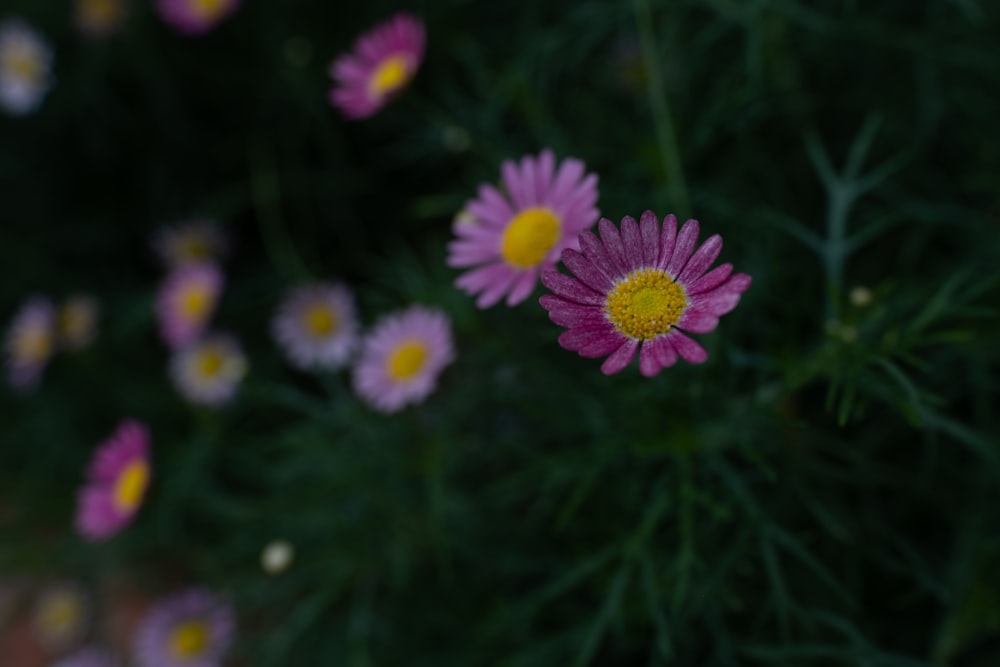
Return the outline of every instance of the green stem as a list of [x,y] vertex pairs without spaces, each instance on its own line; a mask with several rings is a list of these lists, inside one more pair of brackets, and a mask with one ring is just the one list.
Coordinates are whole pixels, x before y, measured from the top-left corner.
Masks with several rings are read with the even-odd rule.
[[649,96],[657,137],[666,177],[669,196],[676,212],[683,218],[688,216],[692,213],[672,114],[659,63],[658,51],[653,28],[652,12],[648,0],[634,0],[634,7],[645,68],[647,72]]
[[286,278],[301,280],[309,277],[309,272],[295,249],[290,236],[283,222],[280,207],[280,193],[278,179],[272,162],[266,157],[263,148],[257,147],[251,149],[250,159],[251,179],[251,193],[257,219],[267,252],[275,268],[284,273]]

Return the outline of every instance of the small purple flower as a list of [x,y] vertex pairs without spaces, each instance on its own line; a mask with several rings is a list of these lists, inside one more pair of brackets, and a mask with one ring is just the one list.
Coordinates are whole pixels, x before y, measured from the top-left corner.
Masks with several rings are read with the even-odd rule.
[[53,56],[51,48],[33,28],[21,20],[13,19],[0,23],[0,106],[13,115],[21,116],[26,115],[37,109],[52,84],[51,67]]
[[413,305],[406,310],[388,315],[379,320],[363,342],[361,357],[354,368],[353,383],[355,392],[374,409],[387,413],[396,412],[407,405],[421,402],[435,389],[438,377],[443,369],[455,359],[455,353],[449,318],[440,310]]
[[56,332],[56,312],[50,300],[42,296],[31,296],[21,307],[13,319],[6,337],[6,357],[9,385],[17,391],[27,391],[36,388],[40,382],[45,368],[54,352]]
[[732,274],[733,264],[723,264],[709,271],[722,249],[722,237],[714,234],[696,249],[699,233],[699,222],[689,219],[677,233],[677,219],[669,214],[661,226],[652,211],[644,212],[639,223],[628,215],[622,219],[621,231],[608,219],[600,219],[600,240],[590,231],[583,232],[578,239],[583,252],[570,249],[563,251],[561,260],[574,276],[568,276],[551,267],[542,272],[542,283],[555,294],[542,296],[540,301],[553,322],[569,329],[558,337],[561,346],[590,359],[609,355],[600,368],[607,376],[623,370],[639,350],[639,369],[644,376],[653,376],[676,362],[678,355],[690,363],[704,363],[708,352],[684,333],[709,333],[718,326],[718,318],[734,309],[751,282],[749,274]]
[[174,350],[169,363],[169,372],[175,387],[192,404],[216,407],[232,400],[247,369],[247,362],[239,342],[229,334],[214,333]]
[[235,616],[231,606],[209,591],[197,587],[173,595],[158,601],[142,621],[135,638],[134,657],[139,667],[219,667],[232,641],[235,627]]
[[425,33],[423,23],[417,18],[405,12],[401,12],[358,37],[355,43],[353,52],[339,56],[330,66],[330,75],[336,82],[336,87],[330,92],[330,103],[340,108],[345,117],[352,119],[363,119],[372,116],[397,94],[412,80],[422,61],[425,47]]
[[176,29],[180,33],[192,36],[199,35],[209,31],[238,8],[241,0],[156,0],[156,7],[162,19]]
[[210,263],[182,264],[166,277],[160,287],[156,303],[156,310],[161,336],[169,346],[175,347],[189,343],[195,340],[202,334],[215,310],[224,282],[223,274],[215,264]]
[[294,365],[304,370],[317,369],[336,370],[347,364],[357,345],[359,336],[358,324],[353,295],[346,287],[336,284],[317,283],[296,288],[289,293],[279,309],[272,326],[273,334]]
[[596,174],[585,174],[585,164],[570,157],[557,165],[553,153],[546,149],[536,158],[526,155],[518,165],[510,159],[501,165],[501,173],[507,193],[503,194],[491,184],[481,184],[477,198],[468,202],[452,228],[456,239],[449,244],[447,264],[452,267],[472,269],[459,276],[454,284],[471,295],[479,294],[476,304],[480,309],[490,307],[506,295],[507,306],[513,306],[525,300],[535,288],[540,270],[555,263],[565,248],[578,248],[578,234],[598,221]]
[[165,267],[172,270],[184,264],[217,262],[224,258],[228,250],[228,245],[226,237],[215,222],[209,219],[199,218],[176,223],[162,228],[155,233],[152,239],[153,249]]
[[89,541],[99,541],[107,539],[120,531],[132,521],[142,505],[151,476],[150,439],[147,427],[137,421],[127,420],[121,424],[113,435],[99,446],[92,458],[87,474],[87,484],[80,490],[77,508],[76,525],[78,532]]
[[40,593],[32,608],[31,620],[35,635],[39,642],[51,651],[60,652],[72,647],[82,639],[90,626],[92,606],[89,596],[79,584],[72,582],[58,582],[49,585]]

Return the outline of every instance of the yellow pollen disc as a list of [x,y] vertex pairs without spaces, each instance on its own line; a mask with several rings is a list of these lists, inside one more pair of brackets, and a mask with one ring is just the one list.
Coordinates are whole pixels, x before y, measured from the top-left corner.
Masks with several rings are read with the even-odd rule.
[[561,230],[561,222],[558,216],[548,208],[527,208],[515,216],[508,224],[502,237],[501,254],[505,261],[516,268],[523,269],[534,267],[540,263],[559,239]]
[[405,56],[398,54],[385,58],[374,71],[369,80],[369,93],[376,98],[391,94],[404,85],[409,81],[411,74],[409,62]]
[[178,624],[172,631],[169,638],[170,651],[176,658],[190,659],[198,656],[204,652],[209,643],[209,632],[205,621],[193,620]]
[[190,285],[183,290],[180,300],[181,309],[185,316],[192,320],[202,320],[207,315],[211,305],[211,300],[208,291],[201,285]]
[[14,354],[16,359],[33,363],[44,362],[51,354],[53,346],[53,337],[50,331],[40,328],[34,328],[24,332],[16,338]]
[[228,4],[227,0],[191,0],[191,7],[200,18],[207,20],[211,20],[220,16],[225,10]]
[[221,370],[225,362],[224,356],[216,350],[210,350],[201,351],[197,358],[196,365],[198,374],[204,378],[211,378],[217,375]]
[[4,71],[15,78],[36,81],[43,76],[43,66],[41,60],[32,48],[24,47],[12,47],[0,57]]
[[117,478],[114,491],[114,502],[117,509],[123,512],[130,513],[134,512],[142,502],[149,478],[149,466],[145,461],[137,460],[130,463]]
[[387,370],[392,379],[403,381],[411,379],[422,368],[427,356],[426,346],[422,342],[414,341],[401,343],[389,357],[387,363]]
[[618,331],[624,335],[637,340],[649,340],[667,332],[678,323],[688,304],[684,288],[667,273],[659,269],[644,268],[634,271],[615,286],[605,299],[604,312]]
[[326,337],[335,332],[339,327],[339,322],[337,317],[330,307],[324,304],[316,304],[307,309],[303,316],[303,323],[307,331],[317,337]]
[[208,258],[210,254],[209,249],[209,245],[203,238],[196,236],[184,238],[177,242],[177,255],[184,260],[198,260]]
[[119,17],[122,8],[120,0],[83,0],[80,6],[80,12],[84,21],[102,26],[108,26],[114,23]]
[[68,594],[59,596],[46,605],[41,614],[42,625],[51,632],[58,634],[76,625],[82,613],[79,602],[74,596]]

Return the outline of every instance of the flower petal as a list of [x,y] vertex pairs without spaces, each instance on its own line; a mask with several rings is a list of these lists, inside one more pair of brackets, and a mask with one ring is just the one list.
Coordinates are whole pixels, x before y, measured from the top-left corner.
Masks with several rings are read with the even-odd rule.
[[661,367],[666,368],[673,366],[677,360],[677,354],[670,342],[670,336],[661,336],[653,339],[653,350]]
[[542,283],[554,293],[568,300],[583,304],[603,306],[604,296],[587,287],[574,278],[560,273],[553,266],[547,266],[542,269],[541,278]]
[[520,272],[517,276],[516,280],[507,296],[506,302],[508,306],[513,306],[518,304],[525,300],[533,291],[537,282],[538,274],[537,269],[533,268]]
[[637,221],[632,216],[626,216],[622,219],[621,226],[621,235],[625,253],[626,267],[630,272],[643,267],[644,257],[642,239]]
[[621,276],[617,274],[614,264],[608,256],[605,246],[591,230],[585,230],[579,234],[580,247],[585,257],[591,261],[595,268],[603,272],[608,279],[613,283],[616,278]]
[[635,339],[626,338],[624,343],[607,358],[601,366],[601,372],[606,375],[611,375],[620,372],[632,361],[639,344]]
[[665,271],[673,255],[677,231],[677,220],[675,215],[669,214],[664,218],[661,232],[659,257],[657,261],[657,268]]
[[719,318],[714,314],[695,308],[689,307],[685,312],[680,320],[677,324],[677,328],[690,333],[708,333],[715,330],[718,326]]
[[666,269],[672,276],[678,276],[690,257],[696,245],[700,229],[698,221],[691,219],[685,222],[678,235],[674,250],[673,255]]
[[625,255],[625,250],[617,227],[609,219],[603,218],[599,221],[599,226],[600,234],[609,258],[622,276],[626,275],[630,272],[627,259]]
[[548,311],[550,319],[553,323],[566,327],[587,326],[596,326],[607,321],[601,310],[592,306],[587,306],[568,301],[554,295],[548,294],[539,298],[540,305]]
[[703,363],[708,359],[708,355],[702,346],[690,338],[675,330],[668,338],[671,344],[678,354],[687,362],[693,364],[698,364]]
[[640,349],[639,358],[639,368],[642,375],[646,377],[652,377],[657,375],[660,371],[661,367],[655,351],[655,339],[644,341]]
[[707,239],[695,253],[686,264],[678,277],[679,282],[683,284],[687,284],[699,278],[711,265],[717,258],[721,251],[723,244],[721,235],[715,234]]
[[613,333],[613,327],[606,323],[600,325],[575,327],[563,332],[558,338],[558,342],[563,348],[573,351],[577,351],[587,346],[595,344],[610,338],[614,338]]
[[724,283],[713,290],[705,293],[691,296],[691,305],[700,310],[719,316],[723,315],[733,310],[740,300],[742,293],[751,285],[751,277],[746,274],[736,274]]
[[693,295],[709,291],[721,285],[730,275],[734,266],[730,263],[726,263],[716,267],[689,285],[686,290],[689,295]]
[[606,293],[612,289],[613,285],[612,281],[589,260],[578,252],[570,249],[562,251],[561,259],[564,264],[582,283],[600,293]]
[[660,233],[658,221],[655,215],[650,209],[641,214],[640,223],[643,251],[643,266],[652,267],[657,264],[660,246],[659,237]]

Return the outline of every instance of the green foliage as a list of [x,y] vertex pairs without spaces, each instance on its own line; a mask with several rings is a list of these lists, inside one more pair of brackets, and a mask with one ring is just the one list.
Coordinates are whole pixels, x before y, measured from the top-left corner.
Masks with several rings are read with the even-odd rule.
[[[1000,656],[1000,424],[997,413],[1000,353],[1000,136],[997,132],[1000,8],[984,1],[724,0],[475,3],[459,0],[412,2],[428,25],[428,55],[410,90],[369,121],[345,122],[326,102],[329,62],[360,32],[398,9],[391,3],[246,2],[238,13],[203,38],[178,37],[137,1],[124,32],[105,41],[86,41],[73,32],[64,3],[12,0],[5,12],[30,21],[54,43],[57,84],[34,117],[0,117],[0,181],[3,185],[0,314],[9,319],[27,293],[94,293],[102,303],[101,337],[89,351],[56,357],[37,393],[0,395],[0,573],[124,580],[151,596],[194,581],[227,593],[240,611],[239,665],[757,665],[909,667],[995,665]],[[477,310],[443,262],[452,219],[481,182],[496,181],[500,161],[545,148],[582,159],[600,176],[601,214],[614,220],[645,211],[690,215],[727,241],[722,257],[754,279],[740,306],[701,340],[711,356],[703,366],[680,365],[648,380],[633,367],[612,378],[556,344],[558,330],[533,298],[513,309]],[[356,290],[364,323],[414,302],[438,305],[453,319],[460,355],[426,403],[389,417],[373,412],[353,395],[347,373],[312,376],[291,370],[271,341],[268,323],[285,289],[308,278],[343,279]],[[160,225],[197,214],[218,218],[234,242],[218,324],[238,334],[249,353],[251,369],[236,404],[218,411],[192,410],[169,385],[151,306],[160,272],[147,243]],[[87,545],[70,531],[76,491],[92,449],[125,415],[144,420],[153,432],[155,480],[138,522],[107,545]],[[260,550],[275,537],[293,543],[297,560],[280,576],[260,571]]]

